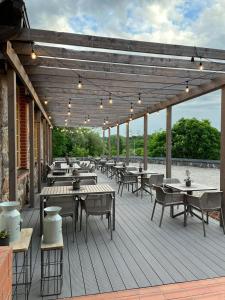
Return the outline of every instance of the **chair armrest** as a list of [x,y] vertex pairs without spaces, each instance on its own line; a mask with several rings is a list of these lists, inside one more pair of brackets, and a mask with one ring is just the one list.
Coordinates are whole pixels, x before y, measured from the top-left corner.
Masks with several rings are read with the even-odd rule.
[[183,203],[185,198],[185,195],[181,193],[166,193],[165,191],[165,202],[168,203]]

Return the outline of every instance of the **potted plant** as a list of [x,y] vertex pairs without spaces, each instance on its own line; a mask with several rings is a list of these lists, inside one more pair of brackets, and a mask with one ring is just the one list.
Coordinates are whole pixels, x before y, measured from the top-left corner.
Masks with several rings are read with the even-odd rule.
[[72,182],[73,190],[77,190],[80,189],[80,180],[78,179],[76,179]]
[[186,170],[186,179],[184,179],[185,182],[187,187],[190,187],[191,185],[190,171],[188,170]]
[[142,168],[142,164],[140,160],[139,165],[139,172],[141,173],[143,169]]
[[1,232],[0,230],[0,246],[8,246],[9,244],[9,235],[7,231],[6,230],[2,230]]

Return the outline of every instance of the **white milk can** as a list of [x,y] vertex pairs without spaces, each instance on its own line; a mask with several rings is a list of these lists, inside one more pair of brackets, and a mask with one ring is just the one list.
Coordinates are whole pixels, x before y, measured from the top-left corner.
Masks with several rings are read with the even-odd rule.
[[5,230],[8,232],[9,236],[9,241],[12,242],[16,241],[20,239],[20,227],[21,219],[20,212],[16,209],[20,206],[19,202],[13,201],[5,201],[7,202],[2,202],[0,203],[0,207],[2,211],[0,215],[0,230]]
[[51,244],[60,242],[62,239],[62,218],[59,214],[59,213],[61,209],[60,207],[52,206],[44,209],[44,210],[47,214],[43,221],[43,242],[47,244]]

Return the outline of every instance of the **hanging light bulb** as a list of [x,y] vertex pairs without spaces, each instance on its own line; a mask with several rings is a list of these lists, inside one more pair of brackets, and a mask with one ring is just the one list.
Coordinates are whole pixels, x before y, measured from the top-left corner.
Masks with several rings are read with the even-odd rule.
[[47,105],[48,103],[48,101],[45,96],[44,104]]
[[65,119],[65,124],[67,121],[67,119]]
[[90,122],[90,116],[88,114],[87,122]]
[[100,109],[103,109],[103,103],[102,98],[100,104]]
[[118,121],[116,124],[117,128],[119,125]]
[[187,80],[186,83],[186,88],[185,89],[186,93],[189,93],[189,85]]
[[139,104],[141,104],[142,103],[141,98],[141,93],[139,93],[138,105]]
[[129,121],[132,121],[133,117],[132,113],[129,118]]
[[36,53],[35,53],[33,44],[32,43],[31,57],[32,59],[36,59],[37,57]]
[[68,110],[68,116],[72,115],[71,114],[70,110]]
[[111,92],[109,95],[109,104],[112,104],[113,102]]
[[48,115],[50,121],[51,117],[49,114],[49,117]]
[[104,125],[106,125],[105,118],[103,124]]
[[131,101],[130,112],[133,113],[133,103]]
[[109,122],[108,118],[107,116],[105,123],[106,122],[107,125]]
[[68,108],[71,108],[71,101],[69,99]]
[[77,84],[78,89],[81,89],[83,86],[80,75],[79,77],[78,86]]
[[84,123],[85,125],[87,122],[86,117]]
[[201,60],[201,57],[200,57],[199,69],[201,72],[204,68]]

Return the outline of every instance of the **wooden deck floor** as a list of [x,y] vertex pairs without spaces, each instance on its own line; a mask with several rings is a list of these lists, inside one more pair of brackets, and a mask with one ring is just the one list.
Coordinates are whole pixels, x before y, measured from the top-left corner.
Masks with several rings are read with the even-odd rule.
[[[83,231],[77,232],[74,244],[72,240],[71,223],[70,219],[66,220],[63,225],[65,250],[64,255],[64,281],[62,293],[58,298],[84,295],[117,291],[182,282],[225,276],[225,237],[217,223],[213,219],[207,227],[207,238],[203,237],[201,221],[195,218],[189,218],[187,227],[183,228],[183,217],[173,219],[169,217],[169,210],[165,214],[161,230],[158,226],[160,211],[160,207],[156,208],[155,218],[152,223],[150,219],[153,203],[151,203],[149,195],[144,195],[143,199],[132,194],[125,189],[122,197],[116,196],[116,228],[112,242],[106,227],[106,222],[98,218],[89,218],[88,243],[85,243]],[[34,227],[33,252],[34,269],[33,276],[33,281],[30,293],[30,299],[40,299],[40,240],[38,235],[39,231],[39,209],[29,209],[24,212],[24,227]],[[106,176],[99,173],[99,183],[108,182],[117,190],[117,186],[114,180],[109,180]],[[56,299],[54,297],[48,299]]]

